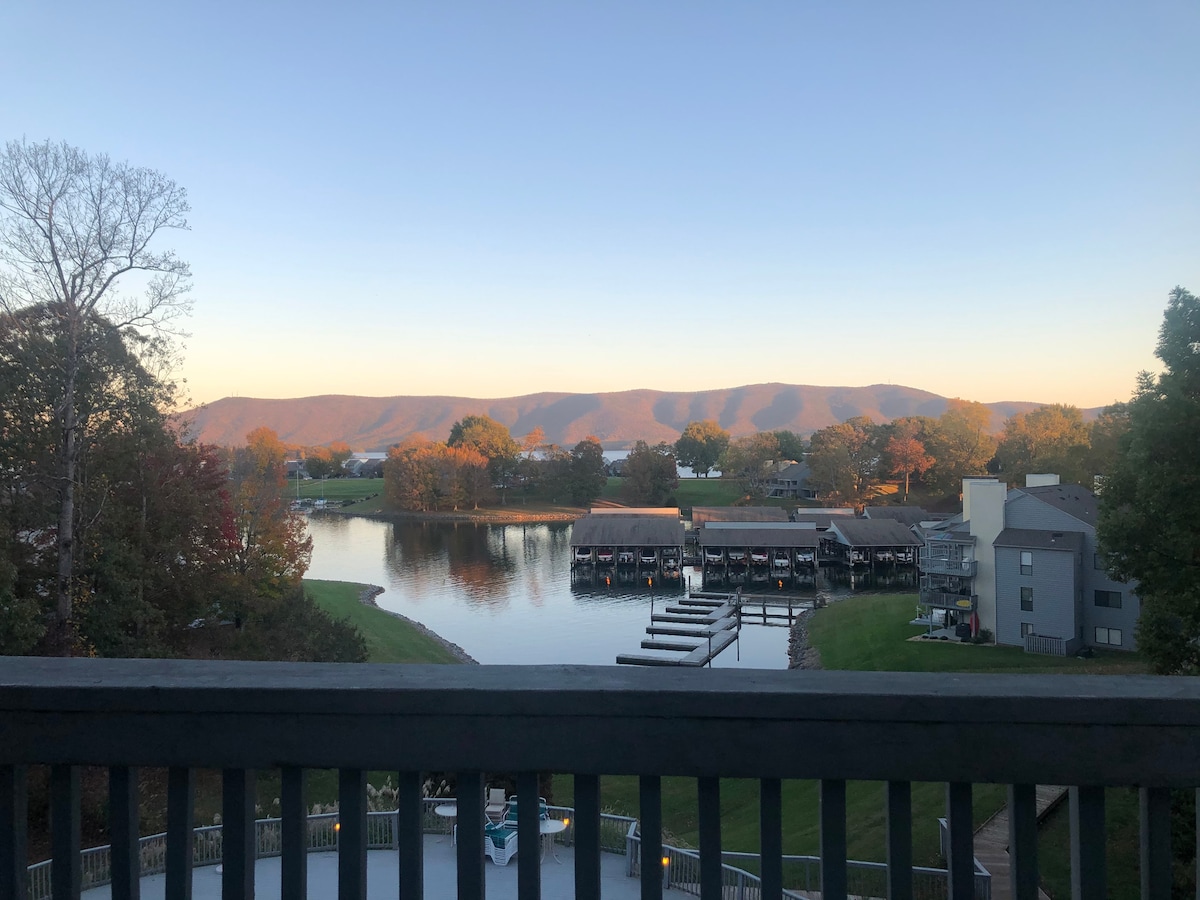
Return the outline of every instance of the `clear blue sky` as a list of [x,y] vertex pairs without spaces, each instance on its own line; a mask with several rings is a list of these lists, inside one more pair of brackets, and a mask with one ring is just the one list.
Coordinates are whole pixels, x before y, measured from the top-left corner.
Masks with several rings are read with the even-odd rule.
[[1137,370],[1154,367],[1153,347],[1168,291],[1178,283],[1200,292],[1200,6],[1197,2],[817,2],[490,3],[56,2],[9,0],[0,6],[0,138],[55,139],[161,170],[189,189],[192,231],[167,238],[193,264],[195,308],[182,369],[196,403],[228,395],[286,397],[327,393],[504,396],[542,391],[695,390],[764,382],[859,385],[889,381],[984,401],[1019,399],[1093,406],[1128,397]]

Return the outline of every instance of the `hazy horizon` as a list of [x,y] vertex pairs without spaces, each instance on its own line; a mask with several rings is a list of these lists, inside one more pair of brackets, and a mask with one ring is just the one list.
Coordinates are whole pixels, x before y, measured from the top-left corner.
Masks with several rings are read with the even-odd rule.
[[161,237],[193,266],[194,305],[180,371],[194,405],[229,396],[287,398],[325,395],[510,397],[542,392],[692,391],[758,384],[896,384],[993,403],[1023,398],[1090,408],[1129,398],[1139,369],[1158,369],[1152,352],[1168,293],[1176,284],[1200,291],[1199,73],[1191,61],[1200,38],[1200,5],[1182,0],[1121,4],[799,4],[777,0],[739,7],[669,0],[657,4],[351,5],[128,0],[122,10],[15,0],[0,8],[0,27],[14,39],[0,63],[7,84],[5,139],[58,140],[163,172],[189,191],[192,230]]

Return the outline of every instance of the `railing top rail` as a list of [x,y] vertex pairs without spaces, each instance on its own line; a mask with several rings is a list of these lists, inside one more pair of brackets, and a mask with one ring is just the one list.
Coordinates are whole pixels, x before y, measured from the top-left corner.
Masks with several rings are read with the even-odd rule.
[[[1098,784],[1190,785],[1200,781],[1200,679],[1139,676],[990,675],[713,669],[692,671],[632,667],[508,666],[450,667],[133,660],[0,658],[0,762],[267,768],[285,765],[426,771],[547,771],[604,774],[630,774]],[[954,746],[954,754],[928,754],[928,746]],[[487,740],[464,740],[464,732],[488,735]]]

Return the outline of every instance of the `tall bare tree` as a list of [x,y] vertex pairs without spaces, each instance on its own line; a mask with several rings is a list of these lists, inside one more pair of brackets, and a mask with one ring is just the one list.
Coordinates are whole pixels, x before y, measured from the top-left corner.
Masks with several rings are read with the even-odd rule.
[[59,381],[55,406],[46,412],[54,422],[58,493],[55,646],[63,654],[71,652],[74,587],[77,471],[80,457],[80,433],[89,414],[79,395],[83,364],[93,342],[129,329],[168,331],[176,317],[186,312],[190,268],[171,251],[152,248],[165,230],[188,228],[186,191],[155,170],[134,167],[63,144],[21,142],[8,142],[0,156],[0,312],[11,319],[28,310],[41,310],[59,332],[54,370]]

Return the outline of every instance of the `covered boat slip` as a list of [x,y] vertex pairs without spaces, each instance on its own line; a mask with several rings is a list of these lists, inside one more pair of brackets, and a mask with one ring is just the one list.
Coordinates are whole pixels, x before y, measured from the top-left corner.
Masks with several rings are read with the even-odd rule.
[[669,570],[678,571],[683,557],[684,527],[676,509],[674,515],[606,512],[602,514],[590,514],[577,519],[573,527],[570,544],[572,549],[572,566],[625,566],[651,570]]
[[824,554],[852,566],[901,565],[915,565],[918,557],[918,549],[924,544],[909,528],[894,520],[852,519],[839,519],[833,521],[828,531],[822,535],[822,547]]
[[707,522],[699,530],[697,540],[704,566],[746,565],[764,567],[788,573],[797,566],[815,567],[821,535],[811,524],[783,522]]

